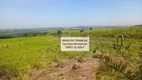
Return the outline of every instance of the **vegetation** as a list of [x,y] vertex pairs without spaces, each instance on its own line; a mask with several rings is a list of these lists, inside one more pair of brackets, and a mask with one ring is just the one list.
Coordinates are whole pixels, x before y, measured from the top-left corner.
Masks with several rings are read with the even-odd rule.
[[[49,30],[47,31],[41,33],[43,34],[37,33],[27,33],[29,34],[24,33],[23,36],[20,36],[16,38],[10,37],[8,37],[12,39],[0,39],[0,78],[3,79],[15,79],[20,80],[25,78],[31,70],[35,68],[48,67],[48,63],[51,61],[54,61],[62,59],[71,59],[77,56],[81,57],[85,57],[89,56],[91,52],[93,53],[94,57],[99,55],[100,57],[101,55],[100,61],[101,59],[100,64],[101,64],[97,76],[98,80],[102,80],[108,78],[106,79],[112,80],[116,79],[117,80],[141,80],[140,77],[141,72],[142,68],[141,58],[142,38],[142,27],[126,27],[122,28],[101,28],[97,29],[79,30],[57,30],[59,31],[53,30]],[[90,52],[64,52],[60,51],[60,36],[65,36],[63,35],[74,36],[74,37],[81,36],[89,36],[90,38]],[[98,52],[100,53],[102,54],[98,54]],[[3,36],[6,37],[8,36]]]
[[90,30],[92,30],[92,27],[90,27]]
[[132,66],[128,63],[126,62],[128,61],[122,60],[117,59],[119,60],[117,60],[113,58],[112,59],[108,58],[105,58],[102,64],[101,65],[101,66],[98,73],[98,79],[101,80],[141,80],[139,76],[140,71],[138,70],[134,70],[136,69],[138,68],[136,68],[130,67]]
[[84,32],[84,30],[80,30],[80,32]]
[[59,34],[63,34],[62,33],[59,29],[57,33]]

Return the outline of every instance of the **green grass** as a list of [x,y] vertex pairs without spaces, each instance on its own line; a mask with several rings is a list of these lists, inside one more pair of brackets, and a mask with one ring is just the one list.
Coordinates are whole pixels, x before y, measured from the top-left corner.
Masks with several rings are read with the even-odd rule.
[[0,40],[0,60],[1,62],[0,67],[0,71],[7,71],[5,70],[11,71],[15,71],[19,73],[20,71],[24,71],[29,68],[31,68],[37,65],[38,64],[39,64],[42,59],[43,55],[43,49],[49,47],[50,45],[50,47],[58,44],[58,39],[50,36],[46,36],[48,37],[35,37],[29,38],[31,37],[27,38],[16,38],[4,40]]
[[36,37],[32,37],[20,38],[6,39],[0,40],[0,72],[11,72],[16,75],[20,76],[20,74],[24,74],[25,73],[29,70],[33,69],[34,68],[38,68],[42,66],[43,65],[42,62],[54,61],[55,60],[63,58],[69,59],[74,57],[77,56],[84,56],[87,54],[84,52],[61,52],[60,49],[60,37],[46,36],[38,36]]
[[[116,49],[114,49],[114,43],[116,43],[116,37],[112,37],[112,35],[126,35],[127,33],[127,36],[124,36],[124,40],[125,44],[121,50],[129,55],[130,56],[134,57],[138,57],[139,56],[140,48],[139,46],[134,46],[142,44],[142,40],[141,36],[142,32],[142,27],[129,27],[127,28],[107,28],[88,30],[84,30],[84,32],[80,32],[80,30],[63,30],[61,36],[57,35],[57,31],[48,31],[48,35],[46,36],[26,37],[19,38],[5,39],[0,39],[0,72],[10,72],[16,75],[17,75],[17,79],[21,79],[23,77],[19,77],[29,72],[28,71],[33,69],[34,68],[39,68],[45,65],[47,66],[49,65],[45,63],[47,62],[54,61],[62,59],[70,59],[75,57],[78,56],[82,57],[90,55],[89,52],[61,52],[60,49],[60,37],[65,35],[74,36],[90,36],[90,40],[92,41],[90,45],[90,51],[92,52],[96,50],[96,51],[100,51],[103,53],[114,55],[116,53],[117,53]],[[129,43],[133,43],[132,44],[128,51],[126,52],[125,49],[128,45]],[[100,43],[100,40],[105,41],[109,41],[107,42]],[[100,39],[100,35],[102,36]]]

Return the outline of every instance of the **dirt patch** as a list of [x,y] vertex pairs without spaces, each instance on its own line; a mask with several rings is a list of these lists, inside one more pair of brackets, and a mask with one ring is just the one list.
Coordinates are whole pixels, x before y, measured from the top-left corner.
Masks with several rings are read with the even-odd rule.
[[12,78],[17,76],[17,75],[11,72],[5,71],[6,72],[1,72],[0,70],[0,80],[10,80]]
[[30,80],[96,80],[95,74],[96,76],[96,70],[98,69],[99,63],[99,59],[87,58],[74,58],[74,59],[66,61],[62,62],[64,63],[53,62],[51,63],[52,67],[50,68],[44,69],[34,70],[31,75]]

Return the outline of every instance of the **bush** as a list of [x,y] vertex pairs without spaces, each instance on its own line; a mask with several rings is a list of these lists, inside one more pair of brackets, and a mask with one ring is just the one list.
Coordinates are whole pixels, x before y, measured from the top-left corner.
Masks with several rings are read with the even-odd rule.
[[117,60],[113,59],[106,57],[108,58],[104,58],[104,60],[103,60],[101,65],[98,71],[97,75],[97,79],[100,80],[140,80],[139,75],[139,71],[136,70],[132,68],[129,64],[130,63],[128,63],[123,59],[121,59]]

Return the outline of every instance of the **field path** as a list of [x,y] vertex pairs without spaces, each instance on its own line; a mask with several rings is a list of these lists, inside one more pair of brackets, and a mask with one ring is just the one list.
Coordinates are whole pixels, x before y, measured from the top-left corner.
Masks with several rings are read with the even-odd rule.
[[95,75],[97,70],[99,66],[99,59],[87,58],[89,59],[85,58],[74,58],[74,59],[63,62],[64,63],[52,62],[51,65],[52,65],[51,68],[44,69],[34,70],[30,79],[31,80],[96,80],[96,76]]

